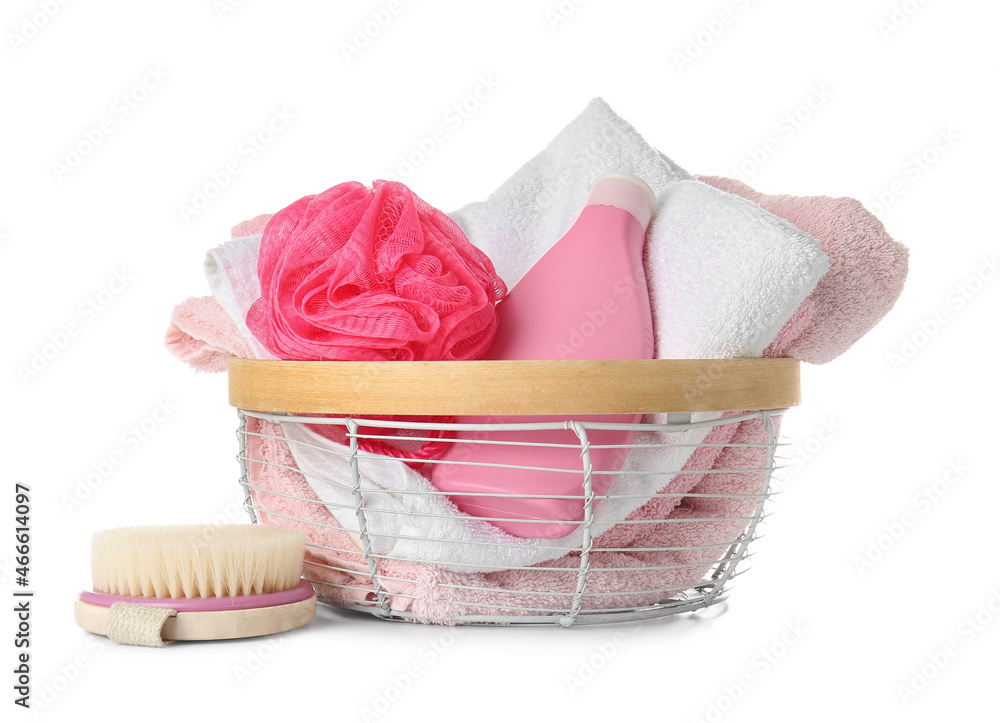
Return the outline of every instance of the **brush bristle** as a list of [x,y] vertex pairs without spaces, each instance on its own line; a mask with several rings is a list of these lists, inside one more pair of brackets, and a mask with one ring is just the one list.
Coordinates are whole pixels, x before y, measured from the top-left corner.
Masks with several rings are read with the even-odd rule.
[[304,536],[301,532],[274,526],[248,525],[184,525],[117,528],[94,534],[92,546],[92,577],[95,591],[125,596],[167,598],[199,598],[244,596],[285,590],[297,586],[301,577],[304,549]]

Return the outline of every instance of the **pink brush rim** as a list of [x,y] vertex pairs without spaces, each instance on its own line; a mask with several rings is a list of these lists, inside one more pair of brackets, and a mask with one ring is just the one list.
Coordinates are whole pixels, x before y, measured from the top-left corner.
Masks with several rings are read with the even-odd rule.
[[252,609],[282,605],[303,601],[311,597],[314,593],[313,586],[303,579],[296,587],[283,591],[244,596],[217,598],[153,598],[122,596],[92,591],[81,592],[80,599],[86,603],[103,607],[109,607],[116,602],[124,602],[162,608],[169,608],[181,612],[207,612]]

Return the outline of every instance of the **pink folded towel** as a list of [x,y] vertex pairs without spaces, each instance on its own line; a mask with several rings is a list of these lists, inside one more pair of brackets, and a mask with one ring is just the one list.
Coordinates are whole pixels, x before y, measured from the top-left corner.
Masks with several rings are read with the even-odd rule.
[[[636,607],[654,603],[697,583],[746,526],[762,487],[763,472],[715,472],[724,469],[759,470],[767,465],[766,435],[763,421],[756,419],[716,427],[706,441],[737,447],[700,447],[684,469],[713,471],[679,475],[669,492],[721,495],[656,499],[632,515],[630,520],[664,520],[656,523],[618,525],[595,540],[594,548],[617,548],[591,552],[587,592],[601,594],[584,597],[583,610]],[[380,582],[392,611],[409,613],[424,622],[451,623],[455,616],[540,612],[566,610],[576,587],[580,554],[571,553],[533,568],[462,574],[432,565],[382,558],[376,563]],[[249,474],[255,485],[255,501],[261,521],[295,527],[308,534],[305,577],[313,582],[320,595],[345,604],[371,604],[375,599],[366,561],[356,545],[294,467],[291,451],[281,439],[281,426],[248,417],[247,457],[266,460],[271,464],[249,463]]]
[[213,296],[189,298],[177,305],[171,315],[171,321],[165,336],[165,344],[168,350],[178,358],[188,363],[197,370],[211,372],[226,371],[229,356],[252,358],[251,350],[232,320]]
[[242,222],[233,227],[231,231],[231,239],[245,238],[263,234],[265,227],[274,214],[261,214],[251,219]]
[[762,194],[739,181],[716,177],[699,177],[703,182],[750,200],[816,238],[830,260],[830,267],[809,297],[813,309],[810,323],[787,348],[785,355],[816,364],[826,363],[843,353],[876,325],[890,310],[900,295],[908,271],[908,250],[890,237],[881,222],[854,198],[808,197]]
[[[199,371],[213,372],[226,370],[228,357],[254,358],[252,350],[230,316],[213,296],[189,298],[177,305],[171,315],[171,322],[166,333],[165,344],[170,352]],[[233,240],[262,234],[272,214],[262,214],[234,226],[230,234]]]

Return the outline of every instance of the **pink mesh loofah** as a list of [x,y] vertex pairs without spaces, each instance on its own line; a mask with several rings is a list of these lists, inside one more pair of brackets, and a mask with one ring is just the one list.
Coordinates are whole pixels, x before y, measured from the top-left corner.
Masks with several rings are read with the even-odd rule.
[[507,291],[489,259],[470,242],[450,218],[421,200],[400,182],[376,181],[372,190],[357,182],[342,183],[316,196],[306,196],[274,215],[264,230],[257,267],[263,296],[249,310],[247,324],[259,341],[280,359],[362,361],[389,360],[468,360],[480,358],[488,351],[498,326],[495,305]]
[[[262,296],[249,309],[246,324],[259,341],[277,357],[287,360],[374,361],[389,360],[470,360],[484,357],[498,329],[495,305],[508,291],[487,256],[470,243],[462,231],[447,215],[425,203],[401,182],[375,181],[372,190],[357,182],[342,183],[316,196],[305,196],[274,215],[264,229],[257,263]],[[368,451],[414,459],[426,459],[440,452],[443,442],[429,442],[414,450],[403,450],[378,440],[364,440],[359,445]],[[317,432],[341,441],[344,429],[317,425]]]

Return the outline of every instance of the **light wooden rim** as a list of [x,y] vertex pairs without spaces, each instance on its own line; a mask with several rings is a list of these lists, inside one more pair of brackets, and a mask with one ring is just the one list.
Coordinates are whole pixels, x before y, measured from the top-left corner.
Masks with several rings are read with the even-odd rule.
[[358,415],[564,415],[731,411],[781,409],[800,404],[799,362],[795,359],[645,360],[416,362],[312,362],[249,360],[232,357],[229,363],[229,404],[244,410],[271,413]]
[[[317,597],[314,592],[308,599],[283,605],[238,610],[181,612],[165,621],[162,631],[162,639],[166,641],[181,640],[216,640],[254,637],[288,631],[306,625],[314,619],[317,603]],[[108,608],[84,602],[78,596],[74,603],[74,616],[78,625],[89,632],[107,636]]]

